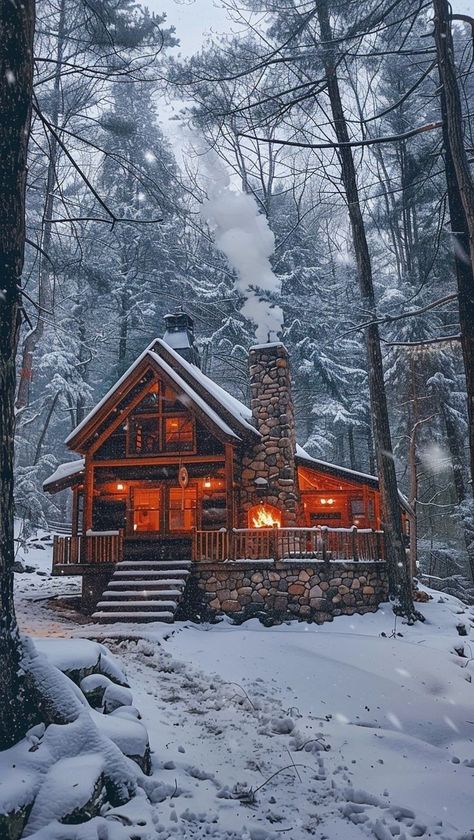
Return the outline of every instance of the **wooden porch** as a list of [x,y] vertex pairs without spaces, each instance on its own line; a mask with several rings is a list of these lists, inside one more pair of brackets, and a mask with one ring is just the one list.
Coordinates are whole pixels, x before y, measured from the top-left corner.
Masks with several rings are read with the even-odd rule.
[[[332,561],[347,562],[376,562],[384,559],[384,543],[382,530],[347,528],[334,528],[319,526],[311,528],[258,528],[248,529],[194,530],[192,534],[191,560],[196,563],[229,562],[247,560],[256,561],[315,560],[323,563]],[[124,556],[124,531],[88,532],[84,535],[70,536],[55,536],[53,546],[53,575],[73,574],[80,575],[95,568],[98,571],[122,561]]]
[[84,535],[77,535],[67,536],[55,535],[53,541],[53,560],[52,575],[82,575],[85,571],[90,571],[91,567],[99,569],[112,566],[123,560],[123,553],[124,543],[123,530],[104,532],[88,532]]
[[267,528],[237,529],[217,531],[195,531],[193,543],[193,562],[219,562],[249,560],[269,560],[276,561],[308,559],[326,562],[333,560],[345,562],[373,562],[384,559],[383,532],[370,529],[346,528],[333,528],[321,526],[310,528]]

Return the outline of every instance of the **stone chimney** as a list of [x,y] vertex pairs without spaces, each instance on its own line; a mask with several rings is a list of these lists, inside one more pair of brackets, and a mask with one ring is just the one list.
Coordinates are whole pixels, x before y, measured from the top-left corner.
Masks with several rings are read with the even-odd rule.
[[166,331],[163,337],[165,342],[185,359],[200,368],[200,358],[194,335],[194,323],[192,318],[182,310],[178,311],[164,316],[164,320],[166,325]]
[[257,345],[249,350],[249,363],[252,413],[255,425],[262,437],[243,458],[241,505],[243,518],[242,527],[248,527],[248,510],[256,504],[262,503],[274,506],[281,512],[281,525],[290,527],[296,525],[299,502],[299,493],[295,460],[296,438],[288,352],[282,343]]

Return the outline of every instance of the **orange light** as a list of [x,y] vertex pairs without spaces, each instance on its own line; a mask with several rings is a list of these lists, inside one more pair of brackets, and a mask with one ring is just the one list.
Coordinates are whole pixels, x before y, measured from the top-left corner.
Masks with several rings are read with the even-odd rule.
[[321,498],[319,502],[323,505],[327,504],[330,505],[334,504],[334,499],[332,498],[327,499],[325,498]]
[[117,483],[116,488],[120,491],[124,490],[124,485],[121,483]]
[[204,488],[211,488],[211,479],[208,475],[204,480],[203,484]]
[[251,518],[252,527],[258,528],[269,527],[281,527],[281,514],[274,509],[261,504]]

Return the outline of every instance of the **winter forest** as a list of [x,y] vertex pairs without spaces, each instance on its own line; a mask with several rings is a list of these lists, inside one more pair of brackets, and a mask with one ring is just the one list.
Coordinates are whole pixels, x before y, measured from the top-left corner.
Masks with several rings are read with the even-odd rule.
[[[435,45],[432,3],[331,2],[317,5],[257,3],[228,5],[229,33],[206,40],[200,52],[183,58],[173,20],[130,3],[39,2],[37,7],[34,94],[27,186],[27,238],[24,273],[23,320],[18,349],[16,411],[16,509],[25,533],[63,516],[66,500],[49,499],[40,492],[43,480],[65,456],[62,441],[137,355],[162,330],[163,314],[180,304],[194,316],[205,370],[244,402],[248,400],[245,371],[248,347],[275,329],[291,355],[299,437],[311,455],[372,474],[376,471],[364,329],[373,324],[379,332],[398,483],[416,509],[421,569],[451,591],[469,593],[473,580],[471,490],[466,382],[472,379],[470,332],[473,328],[468,227],[459,229],[459,197],[452,188],[454,169],[441,127],[444,102]],[[461,17],[452,25],[454,71],[461,110],[464,155],[471,154],[472,36],[470,20]],[[346,166],[335,142],[346,135],[371,266],[373,298],[362,295],[341,166]],[[340,117],[328,101],[327,64],[333,64],[340,96]],[[325,53],[318,45],[323,24],[335,42]],[[237,226],[241,239],[226,247],[226,233]]]
[[196,0],[0,0],[0,840],[278,840],[381,840],[423,838],[474,840],[472,799],[474,642],[474,3],[467,0]]

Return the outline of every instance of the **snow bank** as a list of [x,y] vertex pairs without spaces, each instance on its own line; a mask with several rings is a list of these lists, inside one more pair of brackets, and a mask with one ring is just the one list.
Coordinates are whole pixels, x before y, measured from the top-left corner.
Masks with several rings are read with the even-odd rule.
[[[149,755],[148,736],[145,726],[134,717],[108,716],[109,711],[120,712],[123,703],[131,709],[132,695],[128,688],[124,687],[125,677],[104,646],[88,640],[40,640],[36,648],[28,638],[24,643],[22,665],[26,673],[30,696],[39,709],[43,722],[32,728],[20,743],[0,754],[0,836],[11,838],[38,836],[51,828],[50,836],[67,837],[57,826],[67,823],[88,823],[98,816],[105,802],[117,806],[129,801],[143,783],[142,771],[149,772]],[[109,698],[100,713],[90,707],[85,696],[73,679],[95,690],[103,684]],[[88,834],[88,828],[76,837],[112,837],[98,823],[99,834]],[[116,684],[101,672],[103,666],[112,675],[118,675],[121,685]]]

